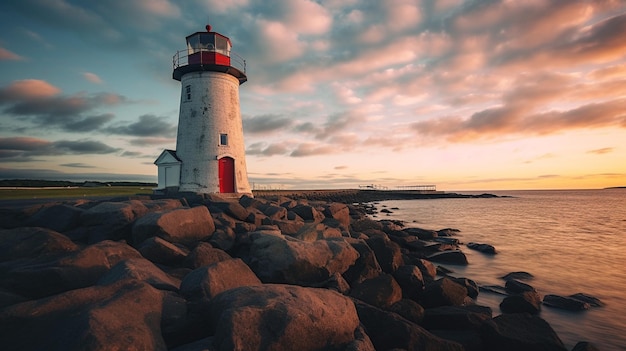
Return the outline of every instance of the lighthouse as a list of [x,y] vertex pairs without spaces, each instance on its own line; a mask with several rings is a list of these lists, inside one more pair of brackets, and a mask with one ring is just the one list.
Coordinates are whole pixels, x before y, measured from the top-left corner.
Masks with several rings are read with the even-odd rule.
[[239,101],[239,86],[247,81],[245,60],[231,51],[232,44],[229,38],[211,30],[211,26],[207,25],[206,31],[194,33],[186,37],[187,48],[176,52],[173,57],[173,79],[181,82],[181,91],[176,150],[164,150],[155,162],[158,168],[158,183],[157,192],[168,192],[173,191],[203,193],[221,193],[228,196],[252,195],[247,175],[243,129]]

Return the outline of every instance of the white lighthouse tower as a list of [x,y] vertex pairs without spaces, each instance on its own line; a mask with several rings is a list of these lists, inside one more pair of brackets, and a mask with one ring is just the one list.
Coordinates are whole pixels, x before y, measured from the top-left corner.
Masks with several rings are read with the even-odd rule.
[[246,167],[243,131],[239,102],[239,86],[248,80],[245,71],[245,61],[231,51],[231,42],[229,38],[211,30],[211,26],[207,25],[206,32],[197,32],[186,37],[187,48],[176,53],[173,58],[173,79],[181,81],[181,95],[176,150],[165,150],[155,162],[159,171],[159,185],[157,190],[173,190],[177,187],[179,192],[212,193],[221,193],[239,196],[251,193]]

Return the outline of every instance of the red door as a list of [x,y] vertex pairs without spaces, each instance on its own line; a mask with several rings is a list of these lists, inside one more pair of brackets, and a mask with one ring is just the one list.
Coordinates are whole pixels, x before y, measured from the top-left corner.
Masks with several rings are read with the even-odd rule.
[[234,180],[234,159],[229,157],[225,157],[220,159],[219,160],[219,175],[220,193],[235,193]]

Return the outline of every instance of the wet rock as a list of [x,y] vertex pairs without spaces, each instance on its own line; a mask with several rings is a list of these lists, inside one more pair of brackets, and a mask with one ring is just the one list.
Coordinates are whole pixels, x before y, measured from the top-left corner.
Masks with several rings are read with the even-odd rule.
[[455,282],[451,279],[444,277],[434,282],[427,284],[419,304],[428,309],[429,308],[443,306],[460,306],[466,303],[467,289],[463,286]]
[[506,281],[505,287],[506,291],[510,294],[518,294],[522,293],[526,291],[536,292],[536,289],[530,285],[527,284],[516,280],[511,279]]
[[286,285],[262,285],[236,288],[224,292],[211,300],[209,308],[211,324],[215,331],[213,346],[217,349],[224,350],[238,349],[243,350],[306,350],[343,349],[355,339],[355,332],[360,323],[353,303],[347,298],[333,291],[328,290]]
[[462,277],[448,277],[457,283],[463,286],[467,289],[468,293],[468,296],[474,299],[478,297],[479,292],[479,288],[476,282],[470,279]]
[[590,306],[595,307],[600,307],[605,306],[605,303],[603,302],[599,299],[593,296],[588,295],[583,293],[575,293],[577,294],[569,295],[569,297],[589,304]]
[[589,304],[580,300],[569,297],[565,297],[557,295],[549,294],[544,296],[543,301],[544,305],[556,308],[563,309],[571,311],[575,311],[586,310],[590,308]]
[[4,309],[0,315],[0,344],[6,350],[61,350],[65,351],[82,350],[166,350],[160,327],[163,294],[148,284],[134,280],[125,280],[109,286],[97,286],[74,290],[40,300],[24,302]]
[[516,295],[506,296],[500,304],[500,308],[503,313],[529,313],[535,315],[539,313],[541,309],[541,299],[538,293],[533,291],[525,291]]
[[243,286],[248,286],[261,285],[261,282],[245,263],[240,259],[230,259],[232,260],[222,261],[211,265],[198,268],[187,274],[181,283],[180,290],[180,294],[189,300],[197,300],[202,298],[206,298],[210,299],[224,291]]
[[216,207],[224,213],[229,216],[237,220],[242,221],[246,221],[250,212],[238,202],[234,201],[220,201],[218,202],[212,202],[211,205]]
[[535,277],[531,274],[527,272],[522,271],[518,271],[516,272],[511,272],[501,277],[502,279],[507,280],[530,280],[534,278]]
[[192,246],[197,242],[210,237],[215,230],[215,224],[207,208],[203,206],[197,206],[199,207],[178,209],[162,212],[156,212],[150,213],[142,217],[135,222],[132,228],[132,235],[135,242],[140,243],[149,238],[154,236],[158,236],[172,243],[179,243],[185,245]]
[[350,296],[377,307],[385,309],[402,299],[402,291],[399,285],[391,275],[384,273],[377,277],[369,279],[357,284],[353,285],[350,292]]
[[485,346],[485,350],[491,351],[510,350],[531,350],[554,351],[567,351],[557,334],[547,322],[539,317],[524,313],[517,313],[515,314],[503,314],[485,322],[481,328],[481,334]]
[[467,245],[468,248],[487,254],[492,254],[492,255],[497,253],[495,247],[489,244],[481,243],[469,242]]
[[372,342],[377,350],[381,350],[402,349],[410,351],[426,350],[441,351],[462,351],[463,347],[457,343],[441,339],[433,335],[417,324],[413,323],[397,314],[392,312],[385,311],[362,302],[356,301],[355,304],[360,321],[364,326]]
[[432,240],[437,237],[438,237],[438,233],[436,231],[419,228],[406,228],[403,230],[411,235],[417,236],[420,240]]
[[466,255],[462,251],[458,250],[449,250],[447,251],[438,252],[427,257],[428,261],[451,264],[460,265],[467,265],[468,261]]
[[342,239],[336,240],[320,240],[312,242],[307,242],[286,236],[266,234],[260,232],[249,234],[252,242],[247,260],[251,268],[264,283],[283,283],[299,285],[305,285],[317,284],[327,280],[335,273],[343,274],[357,259],[359,254],[353,247]]

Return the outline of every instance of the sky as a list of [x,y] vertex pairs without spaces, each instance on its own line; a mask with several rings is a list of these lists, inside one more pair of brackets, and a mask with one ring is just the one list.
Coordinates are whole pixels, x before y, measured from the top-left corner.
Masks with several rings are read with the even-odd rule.
[[433,184],[440,190],[585,189],[626,185],[626,0],[524,0],[317,0],[132,0],[83,1],[79,0],[7,0],[0,2],[0,179],[124,180],[156,182],[157,168],[153,163],[163,149],[175,149],[181,83],[172,79],[172,56],[185,47],[185,36],[204,29],[206,24],[231,39],[234,52],[246,59],[247,82],[239,87],[249,181],[254,189],[315,189],[356,188],[367,185],[390,189],[405,186]]

